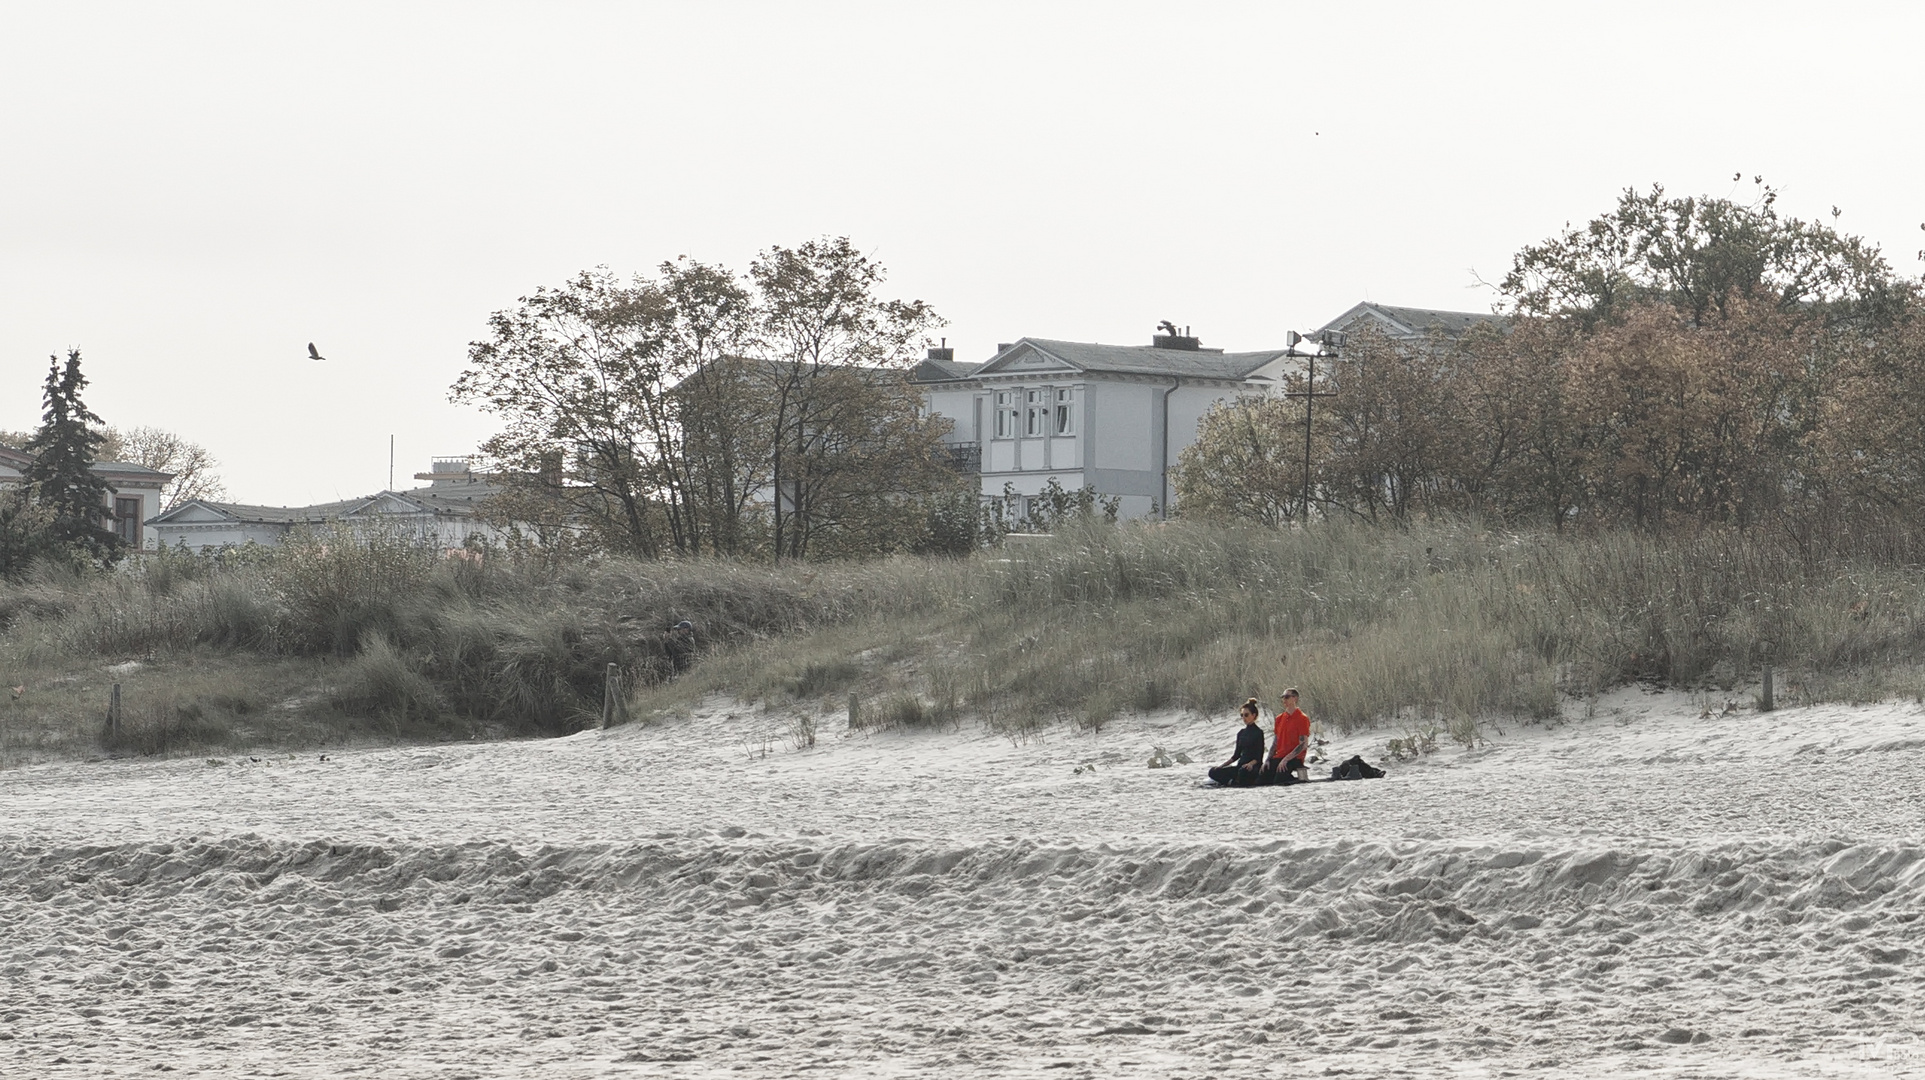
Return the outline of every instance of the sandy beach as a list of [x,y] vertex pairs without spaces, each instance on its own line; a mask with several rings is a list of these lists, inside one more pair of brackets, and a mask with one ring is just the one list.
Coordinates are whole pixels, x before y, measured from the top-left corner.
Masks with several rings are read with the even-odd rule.
[[[1227,754],[1236,721],[1163,715],[1015,741],[982,733],[823,735],[815,748],[794,747],[787,717],[713,703],[691,719],[549,741],[24,767],[0,775],[0,1076],[240,1076],[1169,1076],[1241,1075],[1695,1077],[1925,1076],[1925,710],[1912,703],[1723,714],[1720,701],[1624,690],[1552,726],[1500,726],[1478,750],[1446,747],[1379,780],[1226,792],[1202,785],[1203,768]],[[1329,755],[1383,758],[1380,731],[1332,741]],[[1147,769],[1153,746],[1191,754],[1193,766]]]

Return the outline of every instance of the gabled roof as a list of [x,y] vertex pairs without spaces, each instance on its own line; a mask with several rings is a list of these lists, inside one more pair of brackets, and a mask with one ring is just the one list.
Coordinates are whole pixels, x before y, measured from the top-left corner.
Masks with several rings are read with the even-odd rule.
[[[174,474],[152,469],[138,463],[111,461],[90,463],[89,470],[95,473],[131,482],[163,484],[172,479]],[[34,456],[18,449],[0,446],[0,468],[22,473],[35,461]]]
[[366,503],[366,499],[349,500],[299,507],[279,507],[219,502],[192,498],[148,520],[149,525],[185,521],[224,521],[237,524],[320,524],[343,517],[347,512]]
[[[498,486],[476,483],[450,488],[422,488],[401,492],[385,491],[365,497],[300,507],[277,507],[190,500],[148,520],[147,524],[158,524],[221,521],[237,524],[310,525],[382,515],[465,517],[475,516],[484,501],[501,490]],[[392,509],[376,509],[384,504]]]
[[968,378],[978,370],[985,366],[985,362],[972,362],[934,359],[924,359],[909,371],[909,381],[917,383],[934,382]]
[[1071,342],[1024,337],[998,352],[997,356],[971,374],[978,377],[1022,371],[1026,357],[1040,357],[1044,362],[1036,371],[1056,366],[1082,373],[1102,373],[1201,378],[1234,381],[1246,379],[1267,365],[1290,354],[1284,349],[1234,353],[1211,350],[1164,349],[1151,346],[1125,346]]
[[1381,305],[1366,301],[1357,304],[1318,330],[1349,330],[1362,320],[1369,319],[1388,336],[1399,339],[1414,339],[1423,337],[1434,330],[1452,338],[1460,337],[1475,326],[1487,324],[1501,324],[1507,321],[1504,317],[1489,313],[1465,312]]

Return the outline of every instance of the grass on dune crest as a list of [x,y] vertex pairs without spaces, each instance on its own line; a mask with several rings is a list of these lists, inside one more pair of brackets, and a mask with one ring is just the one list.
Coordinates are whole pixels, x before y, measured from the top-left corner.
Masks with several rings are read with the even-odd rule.
[[[1048,540],[962,558],[767,565],[452,558],[402,542],[317,536],[280,550],[209,559],[167,554],[124,572],[86,577],[49,575],[0,592],[0,683],[23,690],[0,698],[0,763],[95,751],[109,684],[122,682],[129,720],[109,750],[163,754],[355,739],[413,740],[567,733],[597,721],[606,665],[620,665],[633,689],[630,710],[645,721],[712,694],[838,718],[853,704],[856,727],[983,725],[1012,735],[1061,721],[1093,728],[1121,714],[1177,707],[1226,715],[1250,695],[1272,706],[1285,685],[1301,685],[1312,715],[1345,731],[1381,724],[1473,741],[1483,720],[1554,718],[1562,702],[1635,680],[1733,692],[1753,681],[1765,661],[1778,666],[1781,703],[1921,695],[1925,577],[1899,546],[1853,558],[1816,558],[1758,536],[1545,535],[1436,523],[1403,531],[1334,525],[1293,532],[1218,528],[1190,523],[1115,525],[1075,522]],[[675,679],[660,632],[684,617],[701,628],[702,659]]]
[[928,706],[912,717],[938,725],[976,716],[998,730],[1019,731],[1062,719],[1094,727],[1122,713],[1171,707],[1228,713],[1248,695],[1273,705],[1285,686],[1300,685],[1318,717],[1346,731],[1385,721],[1475,739],[1479,718],[1558,716],[1560,701],[1636,680],[1728,691],[1750,682],[1767,661],[1779,666],[1781,702],[1918,696],[1925,631],[1925,574],[1897,559],[1813,560],[1760,539],[1728,533],[1673,540],[1625,534],[1563,537],[1438,524],[1405,531],[1336,526],[1293,532],[1223,529],[1184,523],[1117,528],[1085,522],[1048,540],[972,561],[948,597],[819,632],[746,643],[711,658],[685,680],[645,689],[634,704],[643,714],[673,709],[709,692],[835,711],[854,692],[858,718],[890,714],[861,706],[916,695]]

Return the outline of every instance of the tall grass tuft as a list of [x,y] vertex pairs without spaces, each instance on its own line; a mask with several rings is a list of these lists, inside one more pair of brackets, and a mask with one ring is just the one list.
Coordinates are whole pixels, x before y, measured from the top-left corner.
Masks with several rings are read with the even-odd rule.
[[[1119,715],[1175,709],[1225,713],[1251,695],[1272,706],[1284,686],[1301,685],[1313,715],[1344,729],[1388,722],[1438,730],[1469,742],[1488,718],[1554,718],[1564,701],[1634,680],[1731,691],[1773,663],[1786,701],[1925,695],[1925,577],[1911,560],[1925,545],[1889,535],[1855,554],[1820,555],[1772,537],[1725,532],[1666,538],[1629,533],[1564,536],[1485,530],[1473,522],[1429,523],[1402,532],[1338,524],[1291,532],[1170,524],[1070,523],[1049,540],[967,559],[907,559],[762,567],[723,562],[548,561],[492,555],[479,564],[396,539],[333,533],[208,560],[174,553],[129,572],[90,575],[51,570],[0,595],[0,667],[37,670],[127,661],[231,657],[328,669],[328,699],[340,712],[410,724],[533,734],[573,732],[599,715],[606,665],[619,665],[644,718],[712,693],[832,716],[854,695],[865,702],[863,725],[908,728],[955,725],[971,717],[1015,739],[1062,720],[1095,729]],[[663,635],[682,618],[696,624],[701,660],[679,676]]]

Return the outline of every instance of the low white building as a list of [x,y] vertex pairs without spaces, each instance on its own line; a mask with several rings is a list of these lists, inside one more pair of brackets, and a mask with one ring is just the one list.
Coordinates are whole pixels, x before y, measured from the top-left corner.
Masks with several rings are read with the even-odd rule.
[[1117,499],[1121,517],[1168,516],[1174,500],[1170,476],[1181,452],[1196,440],[1200,419],[1217,403],[1245,395],[1274,393],[1305,361],[1287,349],[1232,353],[1202,347],[1194,336],[1157,335],[1149,346],[1120,346],[1030,338],[999,346],[995,356],[983,363],[956,362],[949,349],[936,349],[910,373],[932,413],[950,418],[954,426],[947,439],[961,468],[977,464],[984,498],[999,498],[1008,490],[1027,503],[1017,511],[1028,517],[1032,500],[1053,480],[1065,490],[1093,489],[1097,495]]
[[[173,475],[130,462],[95,462],[89,469],[106,481],[109,489],[104,501],[102,525],[114,532],[130,550],[154,549],[158,540],[144,524],[160,511],[162,487],[173,479]],[[25,472],[35,460],[30,454],[8,447],[0,447],[0,488],[13,487],[23,482]]]
[[402,491],[383,491],[367,497],[299,507],[282,507],[190,500],[147,522],[162,546],[198,551],[251,543],[276,546],[298,529],[326,529],[339,524],[353,529],[407,537],[438,547],[459,548],[473,535],[489,540],[502,539],[502,532],[481,517],[482,504],[501,490],[488,476],[471,472],[467,458],[437,458],[430,473],[416,474],[417,479],[430,479],[430,486]]

